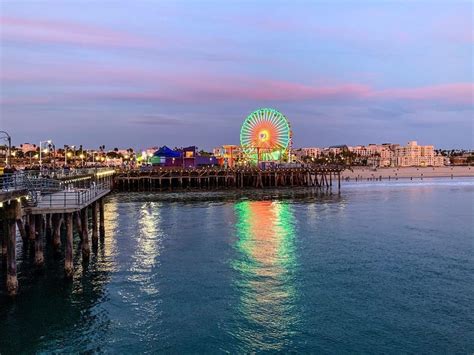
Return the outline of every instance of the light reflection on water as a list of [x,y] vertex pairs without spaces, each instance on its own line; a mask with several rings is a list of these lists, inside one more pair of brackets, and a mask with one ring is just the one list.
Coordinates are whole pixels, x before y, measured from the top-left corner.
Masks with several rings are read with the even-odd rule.
[[236,248],[240,251],[232,265],[239,274],[234,284],[240,296],[239,311],[246,321],[239,326],[234,332],[235,336],[248,347],[241,350],[250,351],[257,348],[263,350],[281,350],[291,343],[291,337],[295,330],[299,315],[295,308],[297,294],[294,283],[294,271],[297,266],[294,247],[295,233],[295,221],[291,204],[283,202],[259,201],[244,201],[236,204],[235,209],[237,217],[236,228],[237,235]]
[[295,190],[167,194],[114,194],[107,198],[105,209],[106,237],[93,247],[89,263],[82,263],[78,237],[74,241],[75,280],[70,284],[63,281],[63,256],[53,256],[50,247],[45,248],[45,269],[39,272],[33,268],[34,256],[30,248],[22,250],[20,239],[18,262],[20,294],[14,302],[7,300],[0,284],[0,353],[68,352],[158,353],[249,353],[261,351],[315,353],[421,353],[425,352],[470,353],[474,350],[472,312],[472,252],[474,179],[453,181],[355,185],[346,185],[341,195]]

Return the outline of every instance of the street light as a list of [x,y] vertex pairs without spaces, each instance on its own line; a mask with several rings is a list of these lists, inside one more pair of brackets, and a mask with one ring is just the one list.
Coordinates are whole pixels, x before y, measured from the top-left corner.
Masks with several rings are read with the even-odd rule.
[[7,140],[8,144],[8,151],[6,155],[6,159],[5,160],[7,166],[9,163],[9,158],[11,151],[11,138],[9,134],[5,131],[0,131],[0,138],[6,140]]
[[39,162],[41,168],[42,165],[42,144],[45,143],[51,144],[52,142],[52,140],[47,140],[45,141],[40,141],[39,148]]

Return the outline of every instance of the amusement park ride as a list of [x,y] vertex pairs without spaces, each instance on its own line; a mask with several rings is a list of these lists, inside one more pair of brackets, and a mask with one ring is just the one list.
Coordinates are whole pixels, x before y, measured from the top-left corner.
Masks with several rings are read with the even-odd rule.
[[278,162],[282,163],[291,161],[291,152],[292,134],[289,122],[287,118],[277,110],[268,108],[262,108],[251,113],[245,120],[242,126],[240,134],[240,141],[241,147],[245,160],[258,164],[261,162]]
[[252,112],[243,122],[240,133],[240,145],[225,145],[214,150],[215,155],[221,163],[227,167],[242,166],[274,166],[289,163],[298,162],[296,158],[292,153],[292,133],[290,124],[286,116],[274,109],[270,108],[262,108]]

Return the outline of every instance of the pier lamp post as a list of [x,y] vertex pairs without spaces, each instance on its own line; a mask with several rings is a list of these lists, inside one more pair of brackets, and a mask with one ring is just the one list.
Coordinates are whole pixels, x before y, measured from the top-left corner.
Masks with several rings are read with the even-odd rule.
[[52,164],[54,170],[56,166],[56,148],[55,144],[51,144],[50,147],[52,154]]
[[39,146],[39,162],[41,168],[42,165],[42,147],[43,143],[52,144],[52,140],[48,139],[50,140],[42,141],[40,141]]
[[0,139],[3,139],[7,141],[8,143],[8,149],[5,160],[7,166],[9,164],[9,160],[11,152],[11,136],[5,131],[0,131]]
[[81,165],[83,168],[84,164],[84,158],[85,156],[82,152],[79,157],[81,158]]
[[68,146],[66,145],[64,145],[64,165],[67,166],[67,156],[69,152],[67,152],[67,150]]

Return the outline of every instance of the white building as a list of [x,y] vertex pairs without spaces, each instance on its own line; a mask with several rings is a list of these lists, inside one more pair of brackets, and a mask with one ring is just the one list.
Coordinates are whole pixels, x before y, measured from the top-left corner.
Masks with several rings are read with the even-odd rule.
[[422,146],[418,145],[416,141],[411,141],[405,146],[396,147],[393,158],[393,162],[395,166],[403,167],[416,166],[444,166],[444,158],[440,155],[436,155],[434,151],[434,147],[431,145]]

